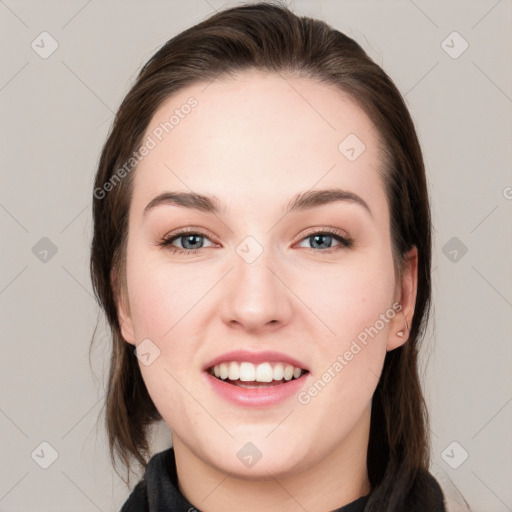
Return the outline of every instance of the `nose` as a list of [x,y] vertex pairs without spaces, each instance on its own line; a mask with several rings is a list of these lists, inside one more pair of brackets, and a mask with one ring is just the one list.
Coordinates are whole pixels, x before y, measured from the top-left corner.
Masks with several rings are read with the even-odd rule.
[[254,333],[263,330],[274,330],[288,323],[292,315],[292,293],[286,285],[286,275],[277,258],[273,257],[270,250],[265,250],[254,260],[246,259],[235,252],[232,259],[234,267],[227,277],[224,295],[222,298],[220,314],[223,322],[231,327],[237,327]]

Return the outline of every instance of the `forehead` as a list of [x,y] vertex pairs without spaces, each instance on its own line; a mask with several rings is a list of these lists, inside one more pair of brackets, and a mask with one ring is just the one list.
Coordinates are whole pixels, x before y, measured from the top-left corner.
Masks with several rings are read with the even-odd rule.
[[166,190],[182,190],[218,196],[224,203],[247,207],[268,206],[270,201],[289,200],[296,192],[317,188],[340,187],[365,196],[366,202],[385,202],[382,185],[377,171],[381,166],[378,144],[378,133],[368,117],[349,96],[333,86],[310,79],[277,73],[245,72],[234,78],[216,80],[210,83],[198,83],[184,89],[164,102],[154,115],[146,131],[145,140],[152,139],[154,146],[140,162],[135,173],[133,207],[142,210],[154,196]]

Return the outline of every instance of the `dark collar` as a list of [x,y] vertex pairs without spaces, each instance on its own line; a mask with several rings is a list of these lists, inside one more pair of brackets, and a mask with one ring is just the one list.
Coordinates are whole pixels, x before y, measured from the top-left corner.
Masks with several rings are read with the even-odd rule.
[[[201,512],[198,508],[185,499],[179,490],[174,450],[172,447],[154,455],[147,464],[143,479],[136,486],[123,506],[120,512]],[[445,512],[444,497],[439,484],[429,472],[421,470],[418,475],[407,497],[404,510],[413,510],[417,512]],[[346,505],[331,512],[363,512],[365,507],[371,495],[365,495]]]

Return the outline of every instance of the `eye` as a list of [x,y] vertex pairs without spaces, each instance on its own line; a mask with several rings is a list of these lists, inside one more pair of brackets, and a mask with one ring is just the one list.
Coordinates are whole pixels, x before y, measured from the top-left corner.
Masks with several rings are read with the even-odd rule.
[[[203,240],[205,239],[211,241],[207,235],[199,231],[188,230],[184,230],[165,237],[158,243],[159,247],[174,248],[173,253],[190,255],[197,254],[201,249],[205,248]],[[352,247],[353,241],[350,237],[342,236],[339,231],[330,229],[323,229],[325,230],[312,232],[302,239],[301,242],[306,241],[317,247],[311,247],[312,250],[321,249],[317,252],[330,253],[345,248]],[[339,243],[332,248],[332,242],[333,239]],[[180,243],[181,247],[175,245],[175,240]]]
[[348,248],[352,246],[353,240],[348,237],[342,236],[338,230],[326,229],[325,230],[312,232],[302,239],[301,242],[305,241],[313,245],[313,249],[332,249],[332,239],[336,240],[338,242],[338,246],[334,246],[334,250],[322,250],[319,252],[331,253],[344,247]]
[[[159,246],[171,248],[172,246],[177,248],[172,253],[188,254],[186,255],[197,253],[199,249],[204,247],[201,239],[209,239],[206,234],[199,232],[190,230],[186,230],[174,234],[170,236],[165,237],[159,242]],[[183,247],[176,247],[173,242],[177,241],[181,243]]]

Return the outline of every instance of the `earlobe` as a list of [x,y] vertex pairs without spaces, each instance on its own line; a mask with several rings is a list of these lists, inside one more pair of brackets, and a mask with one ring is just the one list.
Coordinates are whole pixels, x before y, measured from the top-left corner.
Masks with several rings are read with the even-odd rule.
[[405,256],[403,274],[400,286],[400,296],[399,301],[401,305],[401,314],[397,314],[391,322],[386,351],[390,351],[402,345],[409,339],[410,327],[414,313],[417,291],[418,254],[417,247],[413,246]]

